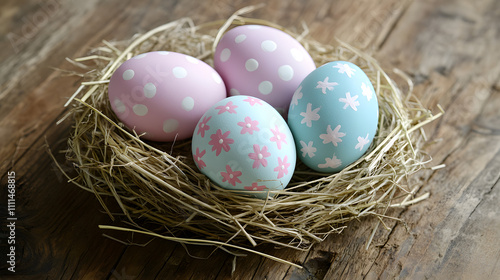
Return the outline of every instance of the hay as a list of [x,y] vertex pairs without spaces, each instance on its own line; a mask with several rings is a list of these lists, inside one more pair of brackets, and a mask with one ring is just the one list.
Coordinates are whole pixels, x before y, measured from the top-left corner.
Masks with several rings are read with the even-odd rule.
[[[253,9],[253,6],[239,11],[226,21],[211,22],[197,27],[188,17],[161,26],[125,42],[105,42],[86,57],[75,59],[72,63],[88,71],[83,75],[85,80],[67,104],[73,103],[68,115],[74,123],[68,142],[67,158],[76,167],[77,175],[69,181],[93,193],[111,218],[118,216],[132,225],[131,232],[141,232],[183,243],[208,244],[259,252],[247,248],[266,243],[307,251],[312,245],[325,239],[329,234],[341,232],[351,220],[367,216],[376,216],[382,225],[389,207],[403,207],[427,198],[428,194],[415,198],[418,186],[409,184],[408,177],[423,168],[431,158],[421,149],[426,140],[422,127],[442,114],[433,115],[411,93],[412,84],[409,80],[409,91],[404,95],[373,58],[342,42],[337,46],[323,45],[306,37],[307,30],[302,34],[297,34],[267,21],[245,18],[240,15]],[[148,142],[123,127],[112,111],[107,96],[107,82],[117,67],[126,60],[140,53],[159,50],[166,50],[188,54],[213,65],[213,49],[225,30],[232,25],[251,24],[255,23],[273,26],[289,33],[302,43],[318,65],[337,60],[351,61],[364,70],[374,85],[378,97],[380,113],[378,132],[366,154],[339,173],[328,175],[314,172],[299,163],[291,182],[285,190],[272,192],[278,195],[273,199],[265,200],[249,197],[220,188],[197,170],[192,159],[189,141],[162,143]],[[116,201],[122,212],[114,215],[107,206]],[[128,230],[103,225],[104,229]]]

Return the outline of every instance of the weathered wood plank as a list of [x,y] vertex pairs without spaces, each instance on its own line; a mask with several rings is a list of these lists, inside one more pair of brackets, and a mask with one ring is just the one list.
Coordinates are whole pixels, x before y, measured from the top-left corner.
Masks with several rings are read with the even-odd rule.
[[[108,272],[112,270],[115,257],[99,259],[94,256],[102,255],[119,255],[124,248],[120,243],[111,242],[96,231],[97,225],[109,220],[103,215],[98,215],[100,206],[90,193],[82,192],[75,192],[74,186],[64,182],[63,178],[59,177],[55,166],[44,148],[45,138],[39,138],[32,146],[33,155],[21,157],[12,168],[16,173],[17,182],[16,187],[16,210],[17,216],[16,239],[19,262],[15,274],[38,278],[48,276],[54,279],[93,277],[105,277]],[[47,142],[57,144],[52,147],[60,149],[65,146],[58,140],[69,132],[65,127],[54,127],[53,131],[47,135]],[[6,197],[4,189],[2,189],[2,198]],[[2,272],[6,271],[4,261],[2,267]],[[63,160],[62,153],[57,159]],[[58,186],[54,192],[54,186]]]
[[[500,238],[498,234],[484,239],[480,236],[468,236],[461,233],[466,225],[471,223],[470,217],[488,192],[492,191],[500,175],[500,169],[497,165],[498,157],[498,136],[491,132],[491,128],[500,127],[500,123],[496,119],[498,115],[498,92],[492,89],[497,82],[500,68],[490,62],[499,58],[493,51],[499,43],[497,18],[500,6],[494,1],[467,2],[463,1],[414,2],[388,39],[380,54],[414,76],[419,84],[416,89],[416,94],[420,95],[426,104],[442,104],[447,112],[441,120],[427,128],[428,134],[441,141],[432,147],[431,152],[437,163],[443,161],[448,167],[431,174],[422,191],[430,191],[433,195],[426,201],[411,207],[401,215],[412,230],[409,235],[401,225],[394,227],[365,277],[369,279],[398,277],[405,278],[464,278],[488,279],[497,266],[498,251],[493,250],[487,258],[479,252],[469,249],[471,239],[484,245]],[[493,226],[498,220],[482,217]],[[492,232],[486,223],[479,231]],[[473,129],[477,127],[487,127],[484,134],[478,134],[481,128]],[[468,265],[472,262],[484,264],[477,266]],[[492,207],[490,211],[499,211]]]
[[[6,179],[7,170],[15,170],[17,181],[16,211],[18,218],[16,231],[18,262],[15,274],[26,279],[39,279],[46,276],[52,279],[88,278],[101,279],[111,275],[117,258],[124,249],[122,245],[105,238],[96,229],[97,225],[110,220],[99,212],[100,207],[91,194],[86,193],[65,182],[55,171],[55,166],[43,147],[46,135],[51,148],[57,151],[64,148],[69,124],[55,127],[55,121],[62,116],[62,105],[70,92],[76,90],[75,78],[62,78],[59,73],[54,72],[51,67],[62,67],[65,56],[73,57],[86,52],[89,46],[85,47],[85,43],[90,37],[76,31],[86,19],[84,6],[73,6],[69,2],[61,4],[58,11],[42,25],[37,26],[37,30],[17,52],[2,39],[1,95],[0,137],[2,144],[0,148],[2,187]],[[15,6],[14,12],[9,13],[12,17],[9,31],[16,35],[23,31],[23,22],[37,16],[44,8],[43,3],[28,1],[26,6]],[[5,256],[2,252],[1,274],[7,274]],[[6,189],[1,187],[2,204],[6,198]],[[97,30],[100,22],[95,20],[93,29]],[[59,161],[63,162],[63,156],[58,156]],[[93,34],[92,30],[86,30],[87,34]],[[110,256],[101,259],[95,256]],[[2,237],[2,249],[5,241]],[[85,4],[93,4],[89,0]]]
[[[189,254],[181,245],[156,239],[145,247],[126,246],[103,236],[97,225],[112,223],[93,196],[67,183],[60,177],[44,149],[45,137],[54,151],[63,149],[70,122],[54,126],[65,110],[61,106],[78,85],[76,78],[63,77],[49,67],[67,68],[64,57],[79,57],[103,40],[122,40],[161,24],[186,16],[200,23],[227,17],[237,9],[261,1],[148,1],[95,1],[55,0],[44,2],[24,0],[2,2],[0,12],[0,110],[0,173],[2,187],[8,170],[15,170],[17,175],[19,226],[17,230],[21,258],[18,276],[35,279],[154,279],[304,279],[469,278],[490,279],[500,273],[500,224],[498,200],[500,169],[500,82],[499,49],[500,45],[500,3],[494,0],[470,1],[461,0],[387,1],[267,1],[267,6],[250,14],[301,31],[301,20],[308,25],[311,37],[323,43],[335,44],[335,38],[372,51],[384,66],[400,68],[411,76],[415,83],[415,93],[433,111],[439,103],[447,110],[445,116],[425,129],[429,138],[442,140],[429,147],[436,164],[444,162],[448,168],[419,174],[424,181],[421,192],[431,192],[430,199],[403,210],[390,210],[406,221],[410,232],[401,223],[387,221],[390,230],[379,228],[369,249],[364,248],[375,222],[368,219],[352,222],[341,235],[333,235],[307,253],[264,246],[263,251],[304,265],[307,270],[300,270],[253,255],[237,258],[236,271],[231,275],[233,257],[219,250],[209,256],[212,248],[188,246]],[[148,242],[148,238],[113,232],[103,232],[120,239],[140,243]],[[28,38],[14,48],[9,33]],[[6,197],[5,187],[0,189],[0,200]],[[5,262],[1,258],[0,271],[4,274]]]

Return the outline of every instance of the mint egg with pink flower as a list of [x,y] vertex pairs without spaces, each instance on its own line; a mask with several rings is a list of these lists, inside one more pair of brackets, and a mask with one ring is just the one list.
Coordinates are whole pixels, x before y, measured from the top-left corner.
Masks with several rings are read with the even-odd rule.
[[277,191],[284,189],[290,181],[294,172],[296,163],[296,148],[292,134],[287,124],[279,112],[266,102],[256,97],[241,95],[226,98],[218,102],[205,112],[198,122],[192,137],[192,148],[193,158],[199,170],[219,186],[228,190],[251,195],[260,198],[273,197]]

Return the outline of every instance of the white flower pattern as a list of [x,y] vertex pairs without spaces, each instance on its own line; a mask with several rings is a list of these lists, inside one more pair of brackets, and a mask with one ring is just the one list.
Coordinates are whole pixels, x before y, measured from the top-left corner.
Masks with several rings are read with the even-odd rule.
[[358,147],[361,152],[363,148],[363,147],[369,143],[370,141],[368,140],[369,134],[367,134],[365,138],[364,138],[360,136],[359,135],[357,139],[358,141],[358,142],[356,146],[355,145],[355,149],[358,149]]
[[313,158],[314,157],[317,150],[314,146],[313,148],[313,141],[309,141],[307,144],[303,141],[301,139],[300,143],[302,147],[301,149],[302,155],[302,157],[309,156],[309,158]]
[[331,91],[335,88],[333,87],[339,85],[338,83],[334,82],[328,82],[329,78],[330,77],[326,77],[323,81],[318,81],[317,84],[316,88],[318,89],[321,88],[323,94],[326,94],[326,91],[327,89]]
[[342,165],[342,161],[336,157],[335,153],[332,157],[333,158],[325,158],[325,163],[321,164],[318,164],[318,167],[323,169],[324,168],[336,168]]
[[339,131],[341,127],[341,125],[337,125],[335,129],[333,130],[332,130],[330,125],[328,125],[327,128],[327,132],[326,134],[322,134],[319,136],[322,140],[323,138],[323,144],[326,144],[331,143],[335,146],[338,146],[338,143],[342,142],[341,136],[342,137],[344,137],[346,134],[342,132]]
[[338,72],[339,73],[343,74],[344,73],[350,78],[352,78],[352,76],[356,70],[350,67],[348,64],[344,63],[338,63],[332,68],[337,68],[339,69]]
[[361,105],[360,104],[358,100],[357,102],[358,95],[356,95],[352,97],[351,96],[350,92],[347,92],[346,94],[346,98],[339,98],[340,103],[341,102],[344,102],[345,104],[343,108],[343,109],[347,109],[347,107],[351,107],[354,111],[357,111],[357,106]]
[[312,103],[308,103],[307,105],[306,112],[301,112],[300,115],[304,118],[301,120],[301,124],[307,123],[305,124],[309,127],[312,127],[312,121],[316,121],[320,119],[320,114],[319,116],[318,112],[320,109],[320,107],[313,109],[315,110],[311,110],[312,108]]
[[298,100],[302,99],[303,95],[302,91],[301,93],[302,87],[303,86],[299,86],[299,87],[294,93],[292,99],[291,104],[292,110],[297,104],[298,106]]
[[361,84],[362,94],[364,97],[365,95],[368,101],[370,101],[371,100],[373,95],[373,91],[371,90],[369,86],[367,86],[364,82]]

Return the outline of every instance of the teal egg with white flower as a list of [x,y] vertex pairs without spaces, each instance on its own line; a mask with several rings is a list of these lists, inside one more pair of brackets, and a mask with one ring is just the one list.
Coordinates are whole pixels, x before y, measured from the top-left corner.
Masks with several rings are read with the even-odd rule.
[[293,96],[288,115],[288,124],[293,134],[297,148],[297,157],[305,164],[316,171],[330,173],[337,172],[359,159],[368,149],[372,142],[377,130],[379,110],[377,97],[371,81],[363,70],[353,63],[342,61],[335,61],[323,65],[310,73],[300,84]]
[[239,95],[226,98],[218,102],[205,112],[196,126],[192,139],[192,148],[193,158],[198,169],[220,187],[231,190],[242,191],[259,198],[266,198],[269,191],[284,189],[290,181],[294,172],[296,163],[296,148],[292,134],[286,122],[277,110],[261,99],[249,96]]

